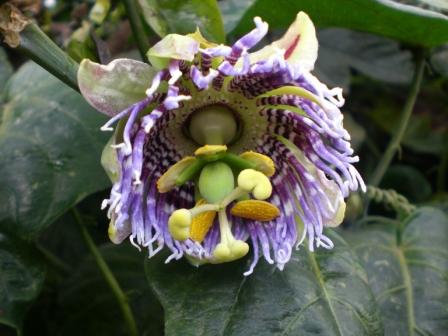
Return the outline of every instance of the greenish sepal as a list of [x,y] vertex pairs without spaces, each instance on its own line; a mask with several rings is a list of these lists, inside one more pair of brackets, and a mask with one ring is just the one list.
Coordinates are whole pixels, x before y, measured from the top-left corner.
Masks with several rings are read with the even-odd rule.
[[116,143],[115,140],[116,134],[114,134],[109,140],[102,152],[101,160],[101,164],[111,181],[113,183],[117,182],[119,178],[120,174],[120,169],[118,160],[117,155],[117,150],[111,147],[112,145]]
[[203,266],[201,265],[208,264],[209,262],[209,260],[204,258],[200,259],[189,255],[187,254],[185,254],[185,257],[190,264],[196,267]]
[[153,66],[158,69],[165,69],[171,60],[183,60],[188,62],[192,62],[199,48],[199,43],[191,37],[177,34],[168,34],[161,40],[148,50],[146,56]]
[[257,170],[256,167],[257,167],[255,163],[249,161],[242,158],[237,155],[228,152],[224,153],[223,152],[223,156],[221,159],[222,162],[224,162],[234,169],[239,170],[249,169],[253,169]]
[[154,68],[145,63],[129,59],[116,59],[105,65],[93,62],[86,58],[81,62],[77,76],[79,88],[85,99],[94,107],[101,112],[110,116],[114,116],[136,102],[140,101],[146,97],[145,92],[157,71]]
[[197,160],[179,174],[176,180],[176,186],[181,186],[187,182],[187,181],[192,180],[195,176],[206,164],[207,163],[201,160]]
[[152,56],[147,53],[146,55],[151,65],[157,69],[164,69],[168,68],[170,61],[171,60],[167,58],[155,57]]
[[233,191],[235,184],[235,179],[231,168],[226,164],[222,162],[212,162],[214,163],[209,163],[203,167],[199,179],[199,189],[200,193],[208,203],[216,204],[222,201],[227,195]]

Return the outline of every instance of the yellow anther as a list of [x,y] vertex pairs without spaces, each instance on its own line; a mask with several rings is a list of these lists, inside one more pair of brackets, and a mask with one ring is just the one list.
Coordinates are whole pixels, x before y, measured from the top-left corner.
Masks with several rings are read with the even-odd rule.
[[226,243],[219,243],[215,248],[213,254],[217,261],[227,261],[231,256],[231,251]]
[[246,242],[239,240],[234,240],[230,245],[230,247],[232,255],[232,260],[241,258],[247,254],[249,250],[249,246]]
[[249,246],[246,242],[239,240],[234,240],[230,242],[221,243],[217,244],[213,253],[214,259],[215,257],[215,262],[227,262],[239,259],[243,257],[247,254],[249,250]]
[[241,154],[240,157],[253,163],[256,165],[256,170],[260,171],[264,174],[269,177],[273,176],[275,172],[275,166],[273,160],[267,156],[256,152],[250,151]]
[[231,229],[231,224],[228,222],[225,209],[219,211],[219,221],[221,240],[219,244],[217,244],[213,252],[214,260],[211,262],[219,263],[232,261],[241,258],[247,254],[249,250],[249,245],[245,242],[240,240],[236,240],[233,235]]
[[[199,214],[192,219],[191,227],[190,232],[190,238],[198,242],[202,242],[212,225],[216,216],[216,211],[207,211]],[[206,204],[205,200],[202,199],[197,202],[196,206]]]
[[269,221],[274,219],[280,215],[279,209],[274,205],[270,203],[265,201],[255,200],[244,200],[237,202],[231,210],[232,215],[248,219],[259,221]]
[[206,145],[197,149],[194,154],[197,156],[202,155],[210,155],[218,153],[227,151],[227,146],[225,145]]
[[172,166],[161,176],[157,182],[157,186],[159,193],[163,193],[167,192],[176,186],[176,179],[183,171],[197,160],[195,157],[187,156]]
[[168,221],[168,228],[170,233],[174,239],[182,241],[187,239],[189,237],[190,229],[191,224],[192,220],[190,211],[186,209],[178,209],[173,212],[170,217]]
[[238,177],[237,181],[240,188],[247,192],[251,192],[255,199],[264,200],[270,197],[272,193],[272,186],[268,178],[262,173],[258,171],[251,169],[246,169],[241,171]]

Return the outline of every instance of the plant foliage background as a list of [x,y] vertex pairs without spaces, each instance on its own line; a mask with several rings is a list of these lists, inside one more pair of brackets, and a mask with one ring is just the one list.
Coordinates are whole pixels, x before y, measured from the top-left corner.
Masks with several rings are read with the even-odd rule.
[[[190,33],[198,26],[207,38],[218,42],[231,41],[252,28],[252,17],[259,15],[268,22],[273,30],[270,39],[280,35],[300,10],[307,12],[318,27],[320,47],[316,73],[328,86],[343,86],[347,103],[344,107],[345,121],[361,160],[358,166],[366,180],[375,184],[366,195],[354,195],[349,199],[346,220],[340,228],[330,234],[336,246],[332,251],[299,249],[282,273],[266,263],[260,263],[251,277],[241,276],[248,260],[196,269],[182,261],[164,265],[164,255],[149,260],[127,242],[115,247],[107,241],[107,219],[99,206],[110,184],[98,161],[108,136],[98,130],[105,118],[89,106],[78,93],[29,59],[33,59],[53,73],[65,56],[56,48],[38,49],[33,43],[43,43],[36,35],[25,33],[17,50],[1,44],[0,53],[0,335],[129,335],[118,303],[86,244],[84,227],[115,276],[129,303],[140,335],[444,335],[448,329],[448,24],[448,3],[443,0],[221,0],[172,0],[10,1],[29,17],[76,62],[85,57],[105,63],[120,56],[140,59],[139,53],[168,32]],[[402,125],[406,126],[394,159],[381,180],[375,182],[375,171],[390,142]],[[405,125],[400,112],[413,95],[417,97],[410,120]],[[425,56],[424,74],[421,84],[416,83],[416,54]],[[59,78],[68,83],[73,70],[69,67]]]

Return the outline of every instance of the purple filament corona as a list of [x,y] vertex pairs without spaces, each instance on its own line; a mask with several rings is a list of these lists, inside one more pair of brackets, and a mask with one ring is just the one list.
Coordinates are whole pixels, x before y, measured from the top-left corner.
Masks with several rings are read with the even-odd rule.
[[[156,184],[159,177],[172,165],[182,158],[174,142],[167,132],[178,109],[182,109],[183,101],[195,99],[194,94],[182,83],[190,82],[199,90],[224,90],[228,93],[237,93],[249,100],[254,100],[258,110],[249,112],[255,114],[268,125],[257,141],[250,145],[253,150],[272,158],[276,167],[276,173],[272,178],[273,192],[270,202],[279,208],[281,216],[269,222],[260,222],[229,216],[235,238],[251,241],[253,257],[246,275],[252,272],[260,257],[282,269],[291,257],[292,250],[307,238],[310,251],[316,247],[333,248],[333,243],[324,234],[323,229],[332,217],[341,200],[326,193],[326,183],[334,183],[343,198],[351,191],[365,188],[362,179],[352,164],[359,159],[353,156],[348,134],[342,125],[342,116],[338,108],[344,103],[338,91],[329,89],[301,67],[289,64],[279,52],[262,61],[250,64],[248,50],[259,42],[267,32],[267,25],[256,18],[256,28],[240,39],[231,47],[222,46],[197,50],[197,62],[192,63],[176,60],[170,61],[168,68],[157,73],[144,100],[136,103],[112,118],[102,129],[109,129],[110,125],[121,119],[126,119],[123,134],[123,143],[115,144],[120,174],[103,206],[109,208],[108,212],[121,236],[129,236],[132,243],[138,247],[148,248],[150,257],[166,246],[172,253],[165,262],[188,255],[198,259],[211,259],[216,246],[220,241],[219,227],[216,221],[201,243],[188,239],[184,241],[174,240],[168,231],[168,218],[175,209],[194,207],[194,186],[190,183],[168,193],[159,193]],[[262,98],[258,96],[283,86],[294,86],[302,88],[318,97],[320,104],[299,96],[288,94]],[[221,62],[216,69],[212,68],[212,60],[220,56]],[[150,106],[153,111],[141,117],[141,111]],[[318,178],[309,171],[311,166],[322,178]],[[298,107],[304,114],[294,112]],[[301,152],[303,157],[297,157],[297,151]],[[304,226],[299,228],[297,222],[302,222]],[[160,83],[166,83],[163,90]],[[209,94],[213,103],[213,93]]]

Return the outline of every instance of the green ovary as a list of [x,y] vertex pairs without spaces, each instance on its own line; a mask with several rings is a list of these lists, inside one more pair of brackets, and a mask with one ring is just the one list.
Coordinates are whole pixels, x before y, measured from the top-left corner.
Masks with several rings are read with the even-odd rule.
[[206,165],[202,170],[199,179],[199,191],[201,195],[208,203],[215,204],[221,202],[234,188],[234,176],[231,168],[226,164],[222,162],[214,162]]

